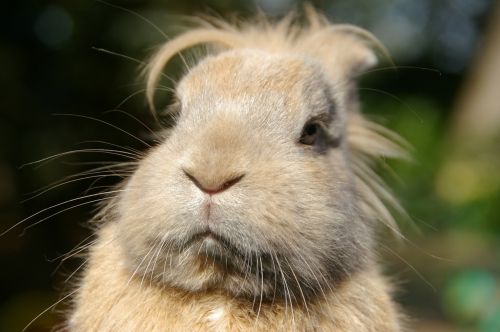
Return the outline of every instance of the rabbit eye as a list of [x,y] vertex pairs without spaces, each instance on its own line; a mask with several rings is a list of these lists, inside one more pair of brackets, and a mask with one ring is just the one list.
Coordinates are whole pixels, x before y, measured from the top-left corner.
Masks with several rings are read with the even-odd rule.
[[318,137],[320,130],[320,128],[318,124],[314,122],[309,122],[304,126],[301,137],[299,141],[301,144],[308,145],[314,145]]

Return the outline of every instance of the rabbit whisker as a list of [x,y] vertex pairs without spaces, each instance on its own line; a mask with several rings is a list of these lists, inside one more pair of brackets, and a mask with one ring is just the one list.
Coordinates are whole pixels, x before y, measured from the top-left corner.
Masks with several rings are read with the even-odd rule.
[[122,151],[118,150],[106,149],[76,149],[78,150],[73,150],[60,153],[31,162],[24,164],[19,167],[21,169],[27,166],[34,165],[36,164],[38,168],[55,159],[65,156],[78,153],[101,153],[118,156],[129,158],[133,160],[139,161],[141,157],[129,152]]
[[[130,283],[134,278],[135,276],[138,272],[144,261],[145,261],[149,254],[154,248],[154,246],[151,246],[148,252],[144,255],[142,259],[133,272],[126,285],[128,287]],[[142,280],[141,283],[142,285]]]
[[53,304],[51,305],[40,313],[29,322],[22,330],[22,332],[26,331],[31,325],[43,315],[56,306],[60,303],[64,301],[72,296],[76,293],[77,293],[78,289],[75,289],[75,290],[66,295]]
[[68,283],[71,278],[84,266],[85,266],[89,259],[84,259],[83,263],[80,264],[67,278],[62,282],[67,283]]
[[[48,207],[41,210],[23,219],[7,229],[1,233],[0,232],[0,237],[4,235],[13,229],[17,227],[25,222],[42,213],[47,211],[65,204],[92,197],[99,196],[107,195],[115,193],[127,191],[125,190],[113,190],[111,191],[110,191],[99,193],[88,195],[81,197],[74,198]],[[95,200],[96,201],[103,200],[107,198],[101,198],[103,199]],[[91,202],[87,202],[84,204],[88,204]],[[47,218],[42,219],[46,221]],[[30,228],[34,225],[32,225],[28,228]],[[38,224],[39,222],[35,223]]]
[[150,149],[151,145],[146,142],[145,141],[130,133],[121,128],[106,121],[96,118],[89,116],[77,114],[65,113],[55,113],[52,115],[59,116],[63,116],[81,118],[96,121],[96,122],[104,124],[125,134],[133,138],[143,144]]
[[286,257],[283,257],[285,265],[286,263],[293,276],[295,280],[302,298],[304,306],[305,306],[308,317],[310,317],[310,314],[306,299],[302,289],[302,287],[294,271],[293,272],[293,268],[290,264]]
[[430,281],[425,278],[415,267],[402,257],[394,251],[385,245],[381,244],[382,248],[384,249],[400,260],[412,270],[415,274],[435,292],[437,291]]

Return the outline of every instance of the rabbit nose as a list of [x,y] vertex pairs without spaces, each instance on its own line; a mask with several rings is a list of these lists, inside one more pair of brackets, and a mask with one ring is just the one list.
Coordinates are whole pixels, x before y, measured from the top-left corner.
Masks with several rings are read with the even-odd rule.
[[244,174],[233,177],[225,181],[222,181],[218,184],[205,184],[190,173],[184,169],[183,170],[184,174],[203,192],[212,195],[222,192],[228,189],[241,180],[244,176]]

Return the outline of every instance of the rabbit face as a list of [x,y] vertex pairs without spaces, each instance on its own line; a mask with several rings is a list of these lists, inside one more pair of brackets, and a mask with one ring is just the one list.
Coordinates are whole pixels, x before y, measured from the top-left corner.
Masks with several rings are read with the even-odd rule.
[[287,297],[300,300],[324,288],[326,284],[342,280],[364,263],[370,248],[370,231],[360,214],[346,152],[348,147],[343,139],[347,106],[341,85],[327,80],[323,75],[319,64],[305,58],[243,49],[204,59],[184,77],[177,87],[180,109],[177,123],[166,140],[149,153],[127,184],[119,200],[119,240],[130,270],[138,276],[193,291],[214,289],[228,291],[237,296]]

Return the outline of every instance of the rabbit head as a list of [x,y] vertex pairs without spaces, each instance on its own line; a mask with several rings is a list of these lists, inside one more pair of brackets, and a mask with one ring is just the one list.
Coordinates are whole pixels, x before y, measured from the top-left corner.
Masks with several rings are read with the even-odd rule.
[[390,218],[379,191],[387,193],[384,188],[362,179],[375,176],[363,161],[373,157],[398,155],[398,147],[387,138],[382,129],[362,119],[357,109],[354,79],[357,74],[375,63],[375,57],[367,42],[366,33],[352,27],[329,25],[316,14],[305,29],[299,31],[292,22],[257,24],[235,28],[223,25],[198,28],[165,44],[152,61],[148,85],[150,98],[163,66],[172,56],[183,49],[199,43],[212,43],[227,48],[202,59],[182,78],[176,88],[176,123],[166,138],[145,157],[117,200],[117,238],[131,273],[189,291],[223,290],[237,296],[272,298],[304,299],[342,280],[370,262],[372,253],[372,219]]

